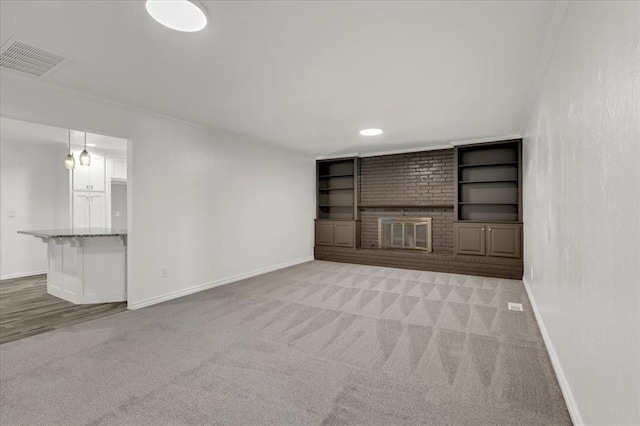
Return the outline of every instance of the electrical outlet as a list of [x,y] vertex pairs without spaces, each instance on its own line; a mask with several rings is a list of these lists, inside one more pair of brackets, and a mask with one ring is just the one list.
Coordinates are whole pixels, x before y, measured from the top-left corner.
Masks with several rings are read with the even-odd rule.
[[10,219],[11,218],[15,217],[15,212],[12,210],[8,210],[7,215]]
[[518,303],[508,302],[508,309],[514,311],[523,311],[523,308],[521,303]]
[[534,269],[532,264],[530,267],[530,273],[531,281],[535,280],[534,279]]
[[168,269],[165,267],[164,266],[161,270],[161,277],[165,278],[168,277]]

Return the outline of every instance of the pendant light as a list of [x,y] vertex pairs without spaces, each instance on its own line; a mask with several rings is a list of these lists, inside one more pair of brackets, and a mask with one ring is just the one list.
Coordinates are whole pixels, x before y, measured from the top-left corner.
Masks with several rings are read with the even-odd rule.
[[80,155],[79,160],[81,165],[85,166],[89,166],[91,161],[91,158],[89,153],[86,148],[86,132],[84,132],[84,149]]
[[72,153],[71,154],[71,149],[70,138],[71,140],[70,134],[70,130],[69,128],[68,135],[68,142],[69,150],[68,154],[65,158],[64,163],[64,167],[68,170],[73,170],[75,167],[75,160]]

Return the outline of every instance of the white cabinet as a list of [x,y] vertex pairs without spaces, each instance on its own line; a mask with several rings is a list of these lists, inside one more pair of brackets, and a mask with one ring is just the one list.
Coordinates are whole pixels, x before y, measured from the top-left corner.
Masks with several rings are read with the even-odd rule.
[[82,166],[79,162],[79,153],[76,153],[76,165],[73,171],[73,187],[74,191],[105,191],[105,158],[94,154],[91,155],[91,162],[89,166]]
[[100,193],[84,191],[75,191],[73,199],[73,224],[74,228],[99,228],[106,227],[106,205],[104,193]]
[[90,199],[88,193],[80,192],[74,192],[73,201],[73,224],[74,228],[89,228],[90,207]]
[[106,203],[105,196],[102,192],[101,194],[92,193],[90,196],[90,228],[107,227],[106,218]]
[[118,179],[127,179],[127,160],[122,158],[111,158],[111,177]]

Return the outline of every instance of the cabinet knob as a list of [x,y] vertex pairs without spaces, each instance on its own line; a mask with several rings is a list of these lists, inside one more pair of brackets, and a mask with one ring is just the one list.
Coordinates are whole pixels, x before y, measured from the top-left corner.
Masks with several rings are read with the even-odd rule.
[[492,231],[492,228],[488,228],[488,231]]
[[482,231],[485,231],[485,227],[482,227]]

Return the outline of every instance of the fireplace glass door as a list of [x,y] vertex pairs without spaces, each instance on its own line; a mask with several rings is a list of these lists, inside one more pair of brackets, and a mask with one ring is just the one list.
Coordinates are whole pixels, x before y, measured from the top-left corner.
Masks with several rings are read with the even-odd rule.
[[416,218],[403,217],[399,218],[379,218],[379,248],[386,248],[409,249],[431,251],[431,218]]

